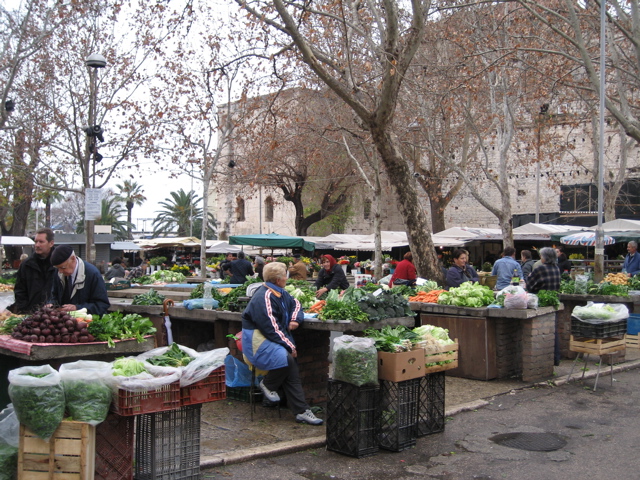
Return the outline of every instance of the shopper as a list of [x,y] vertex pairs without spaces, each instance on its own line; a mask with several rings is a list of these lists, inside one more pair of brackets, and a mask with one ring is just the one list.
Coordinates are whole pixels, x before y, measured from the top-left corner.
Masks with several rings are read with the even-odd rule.
[[523,278],[522,268],[515,258],[516,249],[512,247],[506,247],[503,252],[503,256],[498,260],[495,263],[492,270],[492,275],[497,275],[496,288],[497,290],[501,290],[511,284],[514,277]]

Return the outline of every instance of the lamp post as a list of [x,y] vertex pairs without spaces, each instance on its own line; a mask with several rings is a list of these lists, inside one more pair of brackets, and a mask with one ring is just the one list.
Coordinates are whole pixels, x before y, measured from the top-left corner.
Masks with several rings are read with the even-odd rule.
[[536,184],[536,202],[535,223],[540,223],[539,215],[540,213],[540,163],[541,159],[540,155],[541,141],[541,136],[542,122],[546,121],[548,114],[549,104],[544,103],[540,108],[540,111],[538,116],[537,125],[537,141]]
[[[97,69],[106,67],[106,60],[101,54],[93,54],[86,58],[85,63],[89,71],[90,81],[88,125],[85,129],[87,138],[85,156],[84,172],[85,204],[85,223],[86,245],[86,260],[90,263],[95,263],[96,257],[94,238],[94,218],[87,219],[87,191],[91,186],[95,187],[95,159],[97,156],[97,147],[96,138],[102,140],[102,131],[99,125],[96,125],[97,95]],[[94,162],[91,161],[93,156]]]

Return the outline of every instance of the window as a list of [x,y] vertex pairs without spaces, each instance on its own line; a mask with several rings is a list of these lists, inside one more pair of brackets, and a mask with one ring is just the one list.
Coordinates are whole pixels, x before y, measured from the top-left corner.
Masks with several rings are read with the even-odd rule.
[[245,202],[243,198],[239,197],[237,197],[236,202],[237,202],[236,211],[236,221],[241,222],[245,221]]
[[265,216],[265,218],[264,216],[266,222],[273,222],[274,214],[274,202],[271,196],[268,196],[265,200],[264,204]]
[[561,187],[561,193],[560,212],[593,212],[597,211],[597,201],[598,195],[596,185],[592,184],[584,184],[580,185],[565,185]]
[[366,199],[364,200],[363,209],[363,215],[365,220],[369,219],[371,215],[371,209],[372,203],[370,199]]

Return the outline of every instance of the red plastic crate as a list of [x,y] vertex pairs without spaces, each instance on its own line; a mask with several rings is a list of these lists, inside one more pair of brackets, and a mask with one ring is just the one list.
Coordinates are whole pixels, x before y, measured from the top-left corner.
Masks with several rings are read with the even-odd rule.
[[133,392],[119,389],[117,395],[114,396],[113,411],[118,414],[124,416],[138,415],[158,412],[176,409],[180,407],[180,389],[179,380],[178,381],[165,385],[158,389],[145,391]]
[[123,417],[116,414],[110,413],[104,422],[100,423],[96,428],[95,480],[133,480],[134,454],[134,417]]
[[212,371],[208,377],[193,384],[185,387],[181,387],[180,391],[181,401],[181,406],[185,406],[199,404],[213,401],[226,399],[225,367],[222,366],[217,369]]

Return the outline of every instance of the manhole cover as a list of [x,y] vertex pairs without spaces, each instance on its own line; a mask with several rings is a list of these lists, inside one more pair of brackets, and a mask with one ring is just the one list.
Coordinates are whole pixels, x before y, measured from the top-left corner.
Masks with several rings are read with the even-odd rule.
[[496,435],[488,439],[500,445],[513,448],[530,451],[553,451],[564,447],[567,442],[561,436],[550,433],[539,433],[515,432]]

